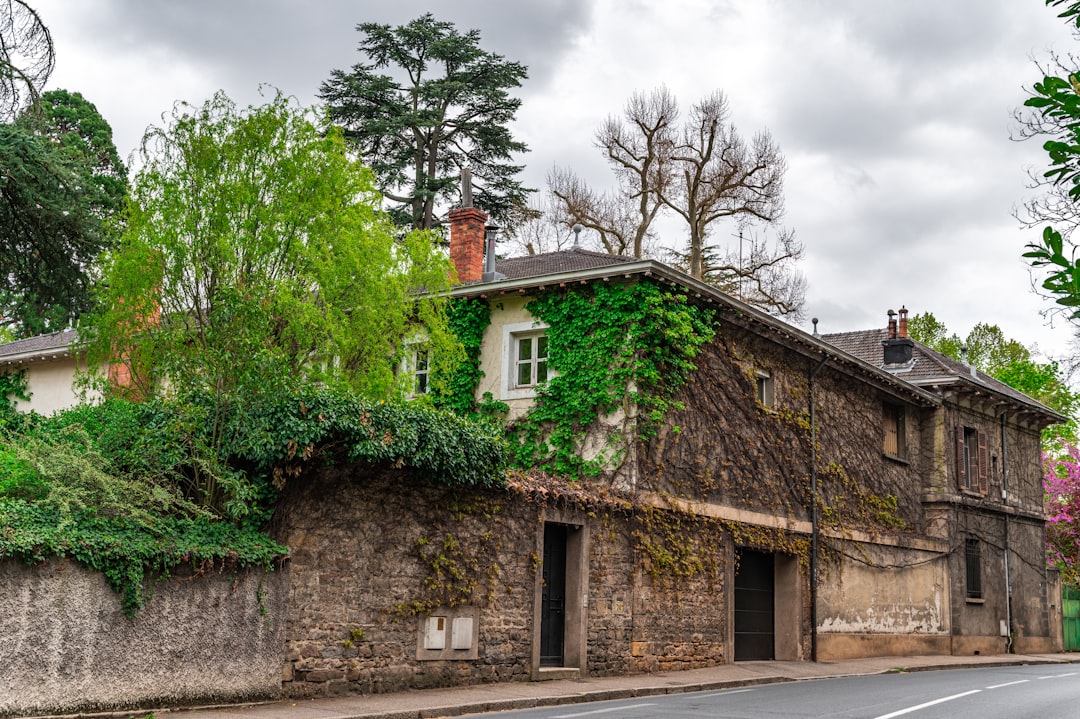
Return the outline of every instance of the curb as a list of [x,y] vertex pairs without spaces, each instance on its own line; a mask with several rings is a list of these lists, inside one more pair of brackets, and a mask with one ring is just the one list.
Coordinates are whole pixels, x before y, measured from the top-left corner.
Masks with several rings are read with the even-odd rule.
[[409,710],[396,710],[342,715],[334,719],[436,719],[488,712],[506,711],[588,703],[654,696],[732,689],[754,686],[859,676],[870,676],[898,673],[1011,666],[1074,664],[1080,663],[1080,657],[1075,661],[1027,658],[1023,660],[995,662],[972,662],[901,667],[865,672],[851,672],[816,676],[798,677],[767,676],[758,678],[720,681],[670,686],[648,686],[636,688],[599,690],[572,694],[497,700],[440,706]]

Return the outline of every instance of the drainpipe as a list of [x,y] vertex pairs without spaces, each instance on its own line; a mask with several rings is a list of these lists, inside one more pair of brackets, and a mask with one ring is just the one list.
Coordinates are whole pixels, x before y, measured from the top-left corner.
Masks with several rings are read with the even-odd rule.
[[811,514],[812,534],[810,564],[810,610],[811,632],[811,661],[817,662],[817,597],[818,575],[819,521],[818,503],[816,439],[816,425],[814,379],[827,362],[827,356],[809,373],[808,381],[811,451]]
[[[1011,610],[1010,547],[1010,521],[1007,511],[1004,517],[1005,523],[1005,536],[1004,557],[1006,612],[1007,644],[1007,653],[1013,653],[1013,632]],[[1009,499],[1007,450],[1006,415],[1003,411],[1000,420],[1001,446],[1002,462],[1002,502],[1007,506]]]

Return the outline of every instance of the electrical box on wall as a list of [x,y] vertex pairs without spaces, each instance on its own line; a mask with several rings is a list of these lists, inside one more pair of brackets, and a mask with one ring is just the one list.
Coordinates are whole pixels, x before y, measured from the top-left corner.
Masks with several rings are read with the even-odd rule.
[[424,648],[428,650],[442,650],[446,648],[446,632],[447,618],[440,616],[432,616],[427,619],[425,627],[424,638]]
[[472,617],[458,617],[453,619],[452,628],[451,648],[454,650],[468,650],[472,648],[473,642],[473,625],[474,621]]

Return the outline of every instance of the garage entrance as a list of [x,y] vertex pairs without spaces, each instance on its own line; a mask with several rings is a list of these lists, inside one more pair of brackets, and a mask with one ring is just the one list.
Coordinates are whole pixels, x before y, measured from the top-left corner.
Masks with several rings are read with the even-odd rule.
[[734,581],[734,661],[775,660],[775,578],[774,555],[741,548],[738,552],[738,566]]

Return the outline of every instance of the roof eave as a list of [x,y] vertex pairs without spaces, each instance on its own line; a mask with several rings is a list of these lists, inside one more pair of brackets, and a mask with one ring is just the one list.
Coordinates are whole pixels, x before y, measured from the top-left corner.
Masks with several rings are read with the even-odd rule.
[[653,277],[682,287],[694,297],[725,305],[736,312],[785,336],[804,346],[810,354],[821,355],[848,365],[875,378],[890,387],[894,393],[902,394],[925,406],[939,406],[942,400],[933,393],[899,379],[871,364],[760,310],[674,268],[653,260],[639,260],[633,262],[544,275],[459,286],[449,292],[449,297],[483,297],[513,293],[523,294],[529,290],[588,283],[592,281],[639,276]]
[[59,348],[53,348],[41,350],[33,350],[4,356],[0,356],[0,367],[7,367],[33,363],[34,362],[55,359],[67,357],[71,355],[71,348],[67,346]]
[[944,387],[954,386],[975,391],[980,391],[989,393],[1005,402],[1021,407],[1026,411],[1041,415],[1047,421],[1047,425],[1069,422],[1070,418],[1032,399],[1026,402],[1001,392],[985,384],[974,382],[968,378],[961,375],[954,375],[916,380],[911,383],[921,386]]

